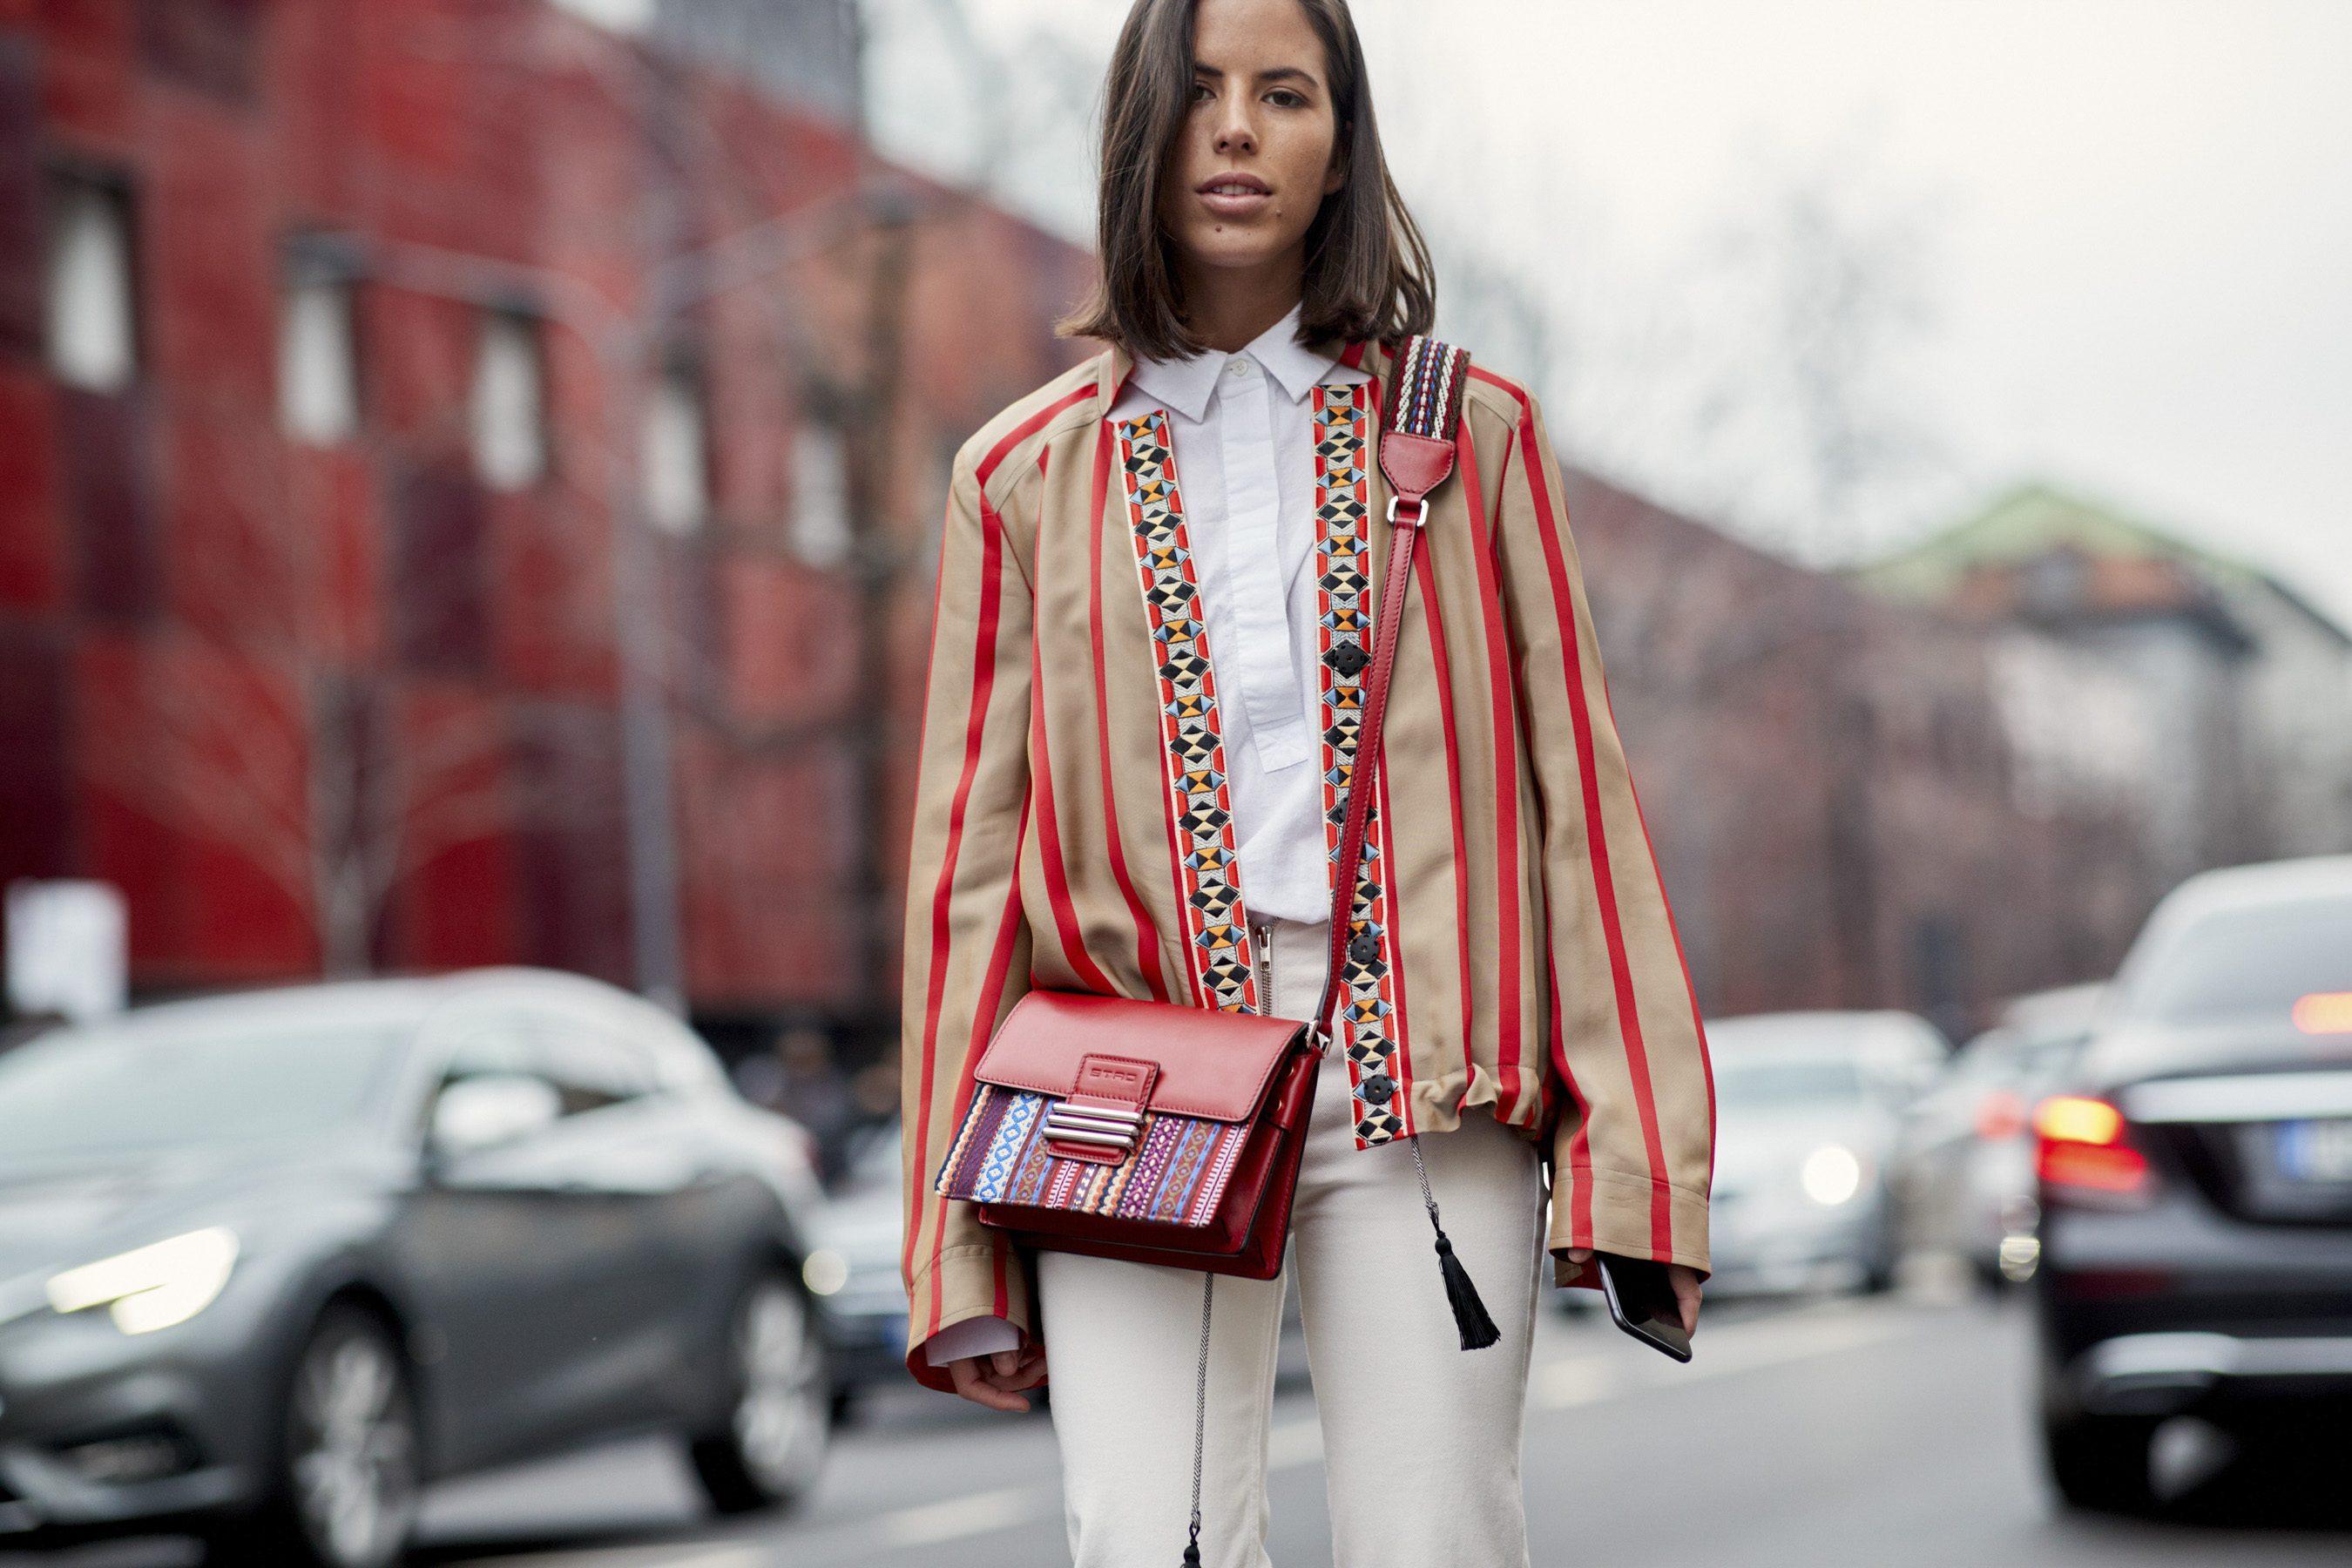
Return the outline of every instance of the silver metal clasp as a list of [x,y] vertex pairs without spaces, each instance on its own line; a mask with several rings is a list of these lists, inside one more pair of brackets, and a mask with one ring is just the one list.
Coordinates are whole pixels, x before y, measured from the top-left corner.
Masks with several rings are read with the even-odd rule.
[[1387,512],[1387,519],[1392,525],[1419,527],[1425,521],[1427,504],[1426,497],[1416,499],[1413,502],[1416,508],[1416,514],[1411,520],[1401,520],[1399,514],[1399,504],[1404,498],[1392,494]]
[[1045,1115],[1045,1132],[1049,1140],[1128,1152],[1132,1150],[1139,1135],[1141,1113],[1093,1104],[1077,1106],[1066,1100],[1051,1101]]

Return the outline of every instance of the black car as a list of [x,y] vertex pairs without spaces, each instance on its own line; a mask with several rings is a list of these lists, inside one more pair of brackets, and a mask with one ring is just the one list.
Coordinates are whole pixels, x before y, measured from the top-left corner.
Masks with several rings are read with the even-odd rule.
[[2160,904],[2135,945],[2081,1067],[2081,1092],[2045,1100],[2034,1110],[2042,1221],[2038,1289],[2045,1451],[2056,1486],[2075,1505],[2135,1511],[2151,1505],[2150,1440],[2166,1421],[2187,1415],[2247,1443],[2287,1436],[2336,1446],[2352,1410],[2352,858],[2328,858],[2211,872],[2187,882]]
[[0,1058],[0,1547],[121,1531],[194,1531],[211,1540],[215,1562],[313,1561],[338,1568],[377,1568],[402,1552],[423,1481],[635,1430],[677,1431],[716,1507],[737,1511],[786,1500],[814,1479],[829,1442],[823,1319],[802,1282],[804,1226],[819,1198],[805,1134],[738,1099],[707,1047],[675,1019],[639,999],[576,976],[507,969],[436,979],[317,986],[161,1006],[41,1037]]

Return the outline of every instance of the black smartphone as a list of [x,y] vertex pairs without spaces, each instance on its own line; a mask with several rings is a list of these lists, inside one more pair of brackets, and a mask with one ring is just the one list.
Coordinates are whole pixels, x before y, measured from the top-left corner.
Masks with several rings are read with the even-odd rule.
[[1595,1258],[1601,1268],[1602,1290],[1612,1320],[1622,1331],[1683,1363],[1693,1359],[1690,1340],[1682,1324],[1680,1308],[1664,1266],[1655,1261],[1596,1252]]

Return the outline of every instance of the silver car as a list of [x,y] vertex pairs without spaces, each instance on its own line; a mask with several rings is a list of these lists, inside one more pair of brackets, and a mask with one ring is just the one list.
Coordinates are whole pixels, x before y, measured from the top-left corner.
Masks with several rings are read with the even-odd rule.
[[1712,1292],[1783,1292],[1884,1287],[1892,1278],[1898,1249],[1887,1179],[1903,1111],[1930,1082],[1948,1053],[1944,1037],[1924,1019],[1901,1012],[1821,1012],[1751,1016],[1708,1024],[1718,1116],[1711,1223]]
[[2030,1279],[2038,1259],[2036,1179],[2030,1122],[2032,1108],[2042,1096],[2060,1090],[2087,1041],[2106,986],[2094,983],[2017,997],[2003,1008],[1997,1025],[1964,1045],[1937,1085],[1915,1106],[1903,1129],[1896,1158],[1895,1185],[1904,1249],[1961,1258],[1990,1284]]
[[814,1247],[803,1266],[803,1278],[812,1293],[824,1301],[830,1328],[836,1415],[845,1415],[859,1393],[875,1386],[908,1383],[905,1366],[908,1302],[901,1273],[904,1205],[899,1127],[896,1119],[862,1131],[852,1143],[845,1172],[812,1226]]
[[495,969],[437,978],[311,986],[162,1005],[45,1037],[0,1057],[0,1547],[165,1530],[205,1534],[219,1563],[387,1568],[402,1557],[424,1483],[627,1433],[677,1435],[714,1507],[731,1513],[783,1503],[814,1484],[827,1450],[824,1319],[801,1285],[818,1193],[803,1132],[738,1099],[703,1041],[652,1005],[583,977]]

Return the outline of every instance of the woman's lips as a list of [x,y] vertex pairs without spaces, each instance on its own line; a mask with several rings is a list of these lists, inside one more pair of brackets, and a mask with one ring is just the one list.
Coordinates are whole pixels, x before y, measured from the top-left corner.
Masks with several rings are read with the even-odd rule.
[[1270,205],[1273,194],[1264,181],[1252,174],[1229,173],[1217,175],[1196,187],[1196,194],[1208,209],[1220,216],[1237,219],[1255,216]]

